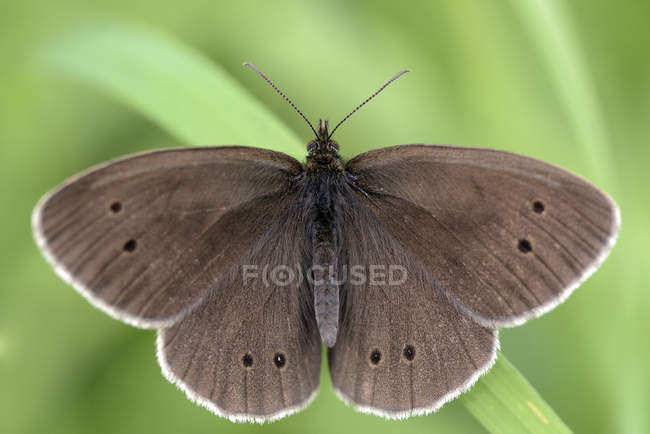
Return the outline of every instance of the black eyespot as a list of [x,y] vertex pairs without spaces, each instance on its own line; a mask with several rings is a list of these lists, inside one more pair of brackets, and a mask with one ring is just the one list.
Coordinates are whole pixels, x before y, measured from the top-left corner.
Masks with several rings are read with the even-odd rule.
[[247,353],[242,358],[242,362],[243,366],[247,368],[252,366],[253,362],[253,359],[251,355]]
[[518,247],[520,251],[524,253],[528,253],[532,250],[532,246],[529,240],[525,239],[521,239],[520,241],[519,239]]
[[375,349],[371,352],[370,357],[370,362],[374,365],[378,365],[381,360],[382,356],[380,351],[377,349]]
[[273,361],[275,365],[277,368],[281,368],[285,366],[286,362],[286,358],[284,354],[282,353],[276,353],[274,356]]
[[122,206],[120,202],[115,202],[110,205],[110,210],[114,213],[119,213],[122,208]]
[[540,214],[545,210],[545,206],[543,203],[539,201],[535,201],[533,204],[533,209],[536,213]]
[[404,358],[408,361],[412,361],[415,357],[415,349],[412,345],[408,344],[404,347],[403,354]]
[[128,252],[132,252],[136,249],[137,243],[135,239],[130,239],[124,244],[123,249]]

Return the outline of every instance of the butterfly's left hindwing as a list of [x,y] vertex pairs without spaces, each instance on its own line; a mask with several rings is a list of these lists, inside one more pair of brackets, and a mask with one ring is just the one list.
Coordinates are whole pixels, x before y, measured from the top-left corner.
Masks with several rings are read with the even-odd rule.
[[167,378],[186,391],[189,397],[219,415],[238,421],[244,420],[262,422],[276,419],[299,410],[307,405],[318,389],[320,372],[321,343],[314,313],[312,294],[300,272],[304,266],[305,226],[304,214],[295,206],[289,206],[283,215],[225,275],[218,280],[200,305],[176,325],[159,331],[158,346],[159,361]]

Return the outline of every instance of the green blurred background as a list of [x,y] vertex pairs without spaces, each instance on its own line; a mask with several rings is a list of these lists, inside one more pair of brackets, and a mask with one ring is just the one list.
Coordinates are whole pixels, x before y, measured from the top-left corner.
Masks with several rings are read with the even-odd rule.
[[[538,320],[501,332],[502,350],[575,432],[640,433],[649,431],[649,325],[650,244],[648,195],[650,152],[650,2],[629,1],[441,1],[429,2],[361,1],[244,2],[123,0],[101,1],[0,1],[0,277],[0,433],[273,432],[485,432],[458,399],[434,415],[395,422],[356,413],[334,397],[324,372],[320,395],[305,411],[270,425],[234,425],[191,403],[160,375],[154,352],[154,333],[122,325],[94,308],[56,276],[35,248],[28,219],[38,198],[65,178],[93,164],[128,152],[193,143],[108,86],[90,85],[78,68],[101,67],[101,46],[88,58],[65,50],[117,21],[144,32],[158,31],[203,53],[258,105],[293,130],[300,143],[312,137],[302,120],[257,76],[240,63],[251,60],[273,78],[313,121],[325,116],[336,122],[393,73],[407,66],[413,70],[355,116],[336,133],[345,156],[383,145],[418,142],[445,143],[506,149],[540,158],[580,173],[610,193],[621,206],[623,223],[619,242],[602,268],[561,306]],[[213,100],[215,127],[212,144],[243,144],[274,147],[301,156],[298,146],[274,142],[254,117],[229,124],[230,106]],[[155,52],[140,53],[163,70],[168,65]],[[158,109],[182,111],[192,107],[166,107],[166,98],[159,98]],[[187,92],[196,84],[188,79]]]

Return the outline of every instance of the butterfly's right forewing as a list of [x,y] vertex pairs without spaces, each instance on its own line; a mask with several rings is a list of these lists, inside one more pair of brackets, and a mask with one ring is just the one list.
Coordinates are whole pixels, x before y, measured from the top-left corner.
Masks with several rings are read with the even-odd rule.
[[616,238],[619,224],[618,207],[606,194],[580,177],[545,162],[508,152],[485,149],[430,145],[403,145],[371,151],[350,160],[348,168],[357,178],[358,199],[381,224],[424,268],[437,289],[480,323],[493,327],[512,326],[544,313],[568,296],[574,288],[594,271],[610,250]]

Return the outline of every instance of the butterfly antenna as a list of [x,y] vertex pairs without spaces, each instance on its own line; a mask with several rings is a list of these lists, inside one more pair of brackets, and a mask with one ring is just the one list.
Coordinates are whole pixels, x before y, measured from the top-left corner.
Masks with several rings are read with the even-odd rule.
[[404,69],[396,74],[386,82],[382,86],[347,115],[337,124],[329,135],[327,139],[331,138],[337,128],[342,124],[363,106],[371,100],[387,87],[390,84],[404,74],[411,71],[408,69]]
[[318,140],[318,134],[312,124],[300,110],[266,75],[253,64],[249,62],[244,62],[243,65],[249,67],[253,70],[265,80],[278,94],[282,96],[285,101],[305,120],[310,127]]

